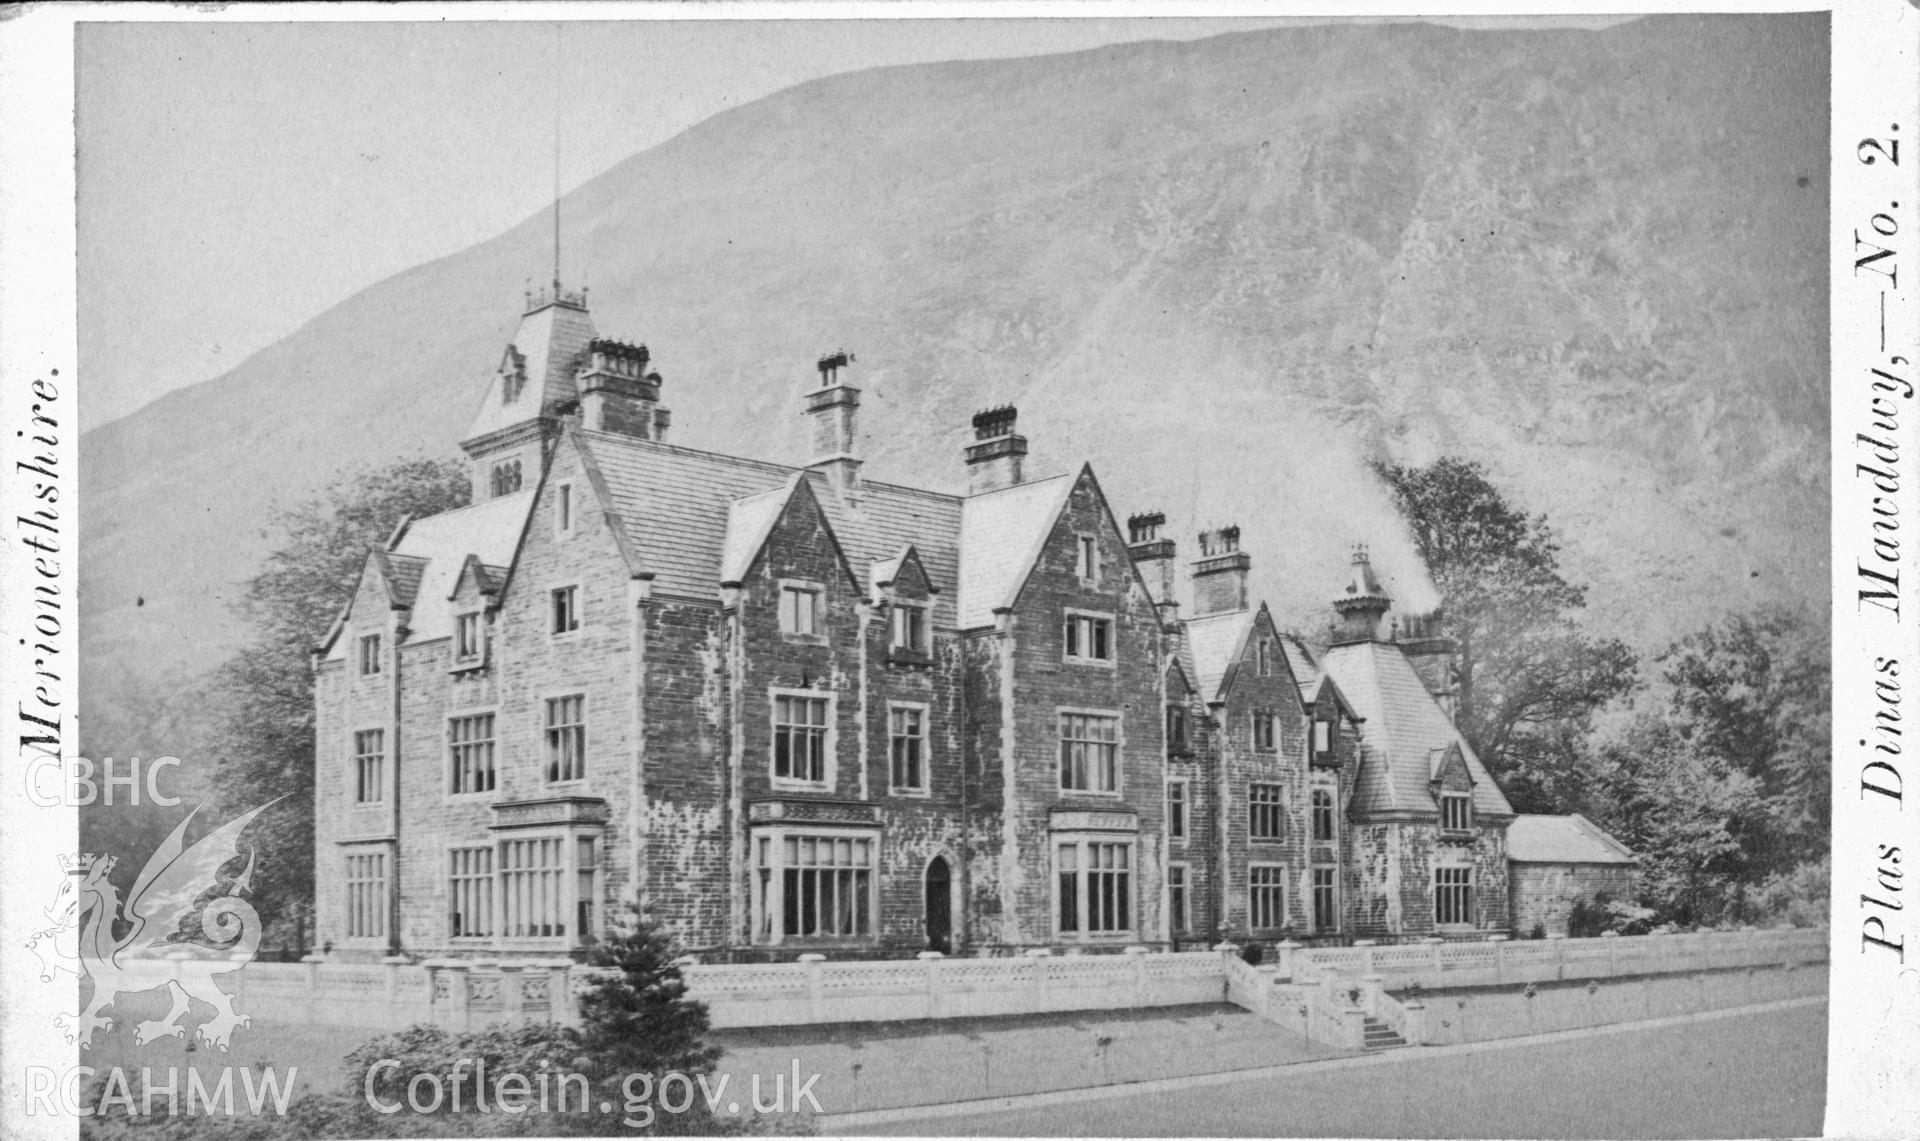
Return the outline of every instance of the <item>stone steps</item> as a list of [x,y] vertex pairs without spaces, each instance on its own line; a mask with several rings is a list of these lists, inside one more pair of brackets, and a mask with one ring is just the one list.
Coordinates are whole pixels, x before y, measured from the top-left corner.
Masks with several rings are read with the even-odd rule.
[[1406,1047],[1407,1043],[1404,1038],[1381,1020],[1370,1016],[1364,1018],[1363,1029],[1363,1049],[1370,1052]]

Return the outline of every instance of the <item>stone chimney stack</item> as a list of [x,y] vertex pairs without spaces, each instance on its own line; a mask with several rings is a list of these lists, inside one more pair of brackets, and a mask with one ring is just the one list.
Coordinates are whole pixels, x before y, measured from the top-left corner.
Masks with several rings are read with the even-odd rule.
[[839,373],[854,362],[854,357],[842,350],[819,358],[816,368],[820,376],[820,386],[810,391],[806,398],[806,412],[812,418],[813,458],[809,466],[824,473],[837,491],[844,497],[856,497],[860,489],[862,459],[858,458],[857,411],[860,401],[860,390],[842,381]]
[[1161,538],[1158,531],[1165,523],[1165,515],[1159,512],[1132,515],[1128,520],[1129,540],[1129,553],[1147,586],[1156,608],[1164,621],[1173,618],[1178,605],[1174,596],[1175,558],[1175,544],[1172,538]]
[[1250,557],[1239,549],[1240,528],[1236,525],[1200,533],[1201,558],[1192,565],[1195,618],[1248,609],[1247,578],[1250,567]]
[[664,441],[671,413],[658,406],[662,376],[649,369],[650,355],[646,346],[596,338],[589,342],[577,377],[582,425],[588,429]]
[[1352,576],[1342,595],[1332,603],[1340,619],[1333,633],[1333,640],[1335,645],[1379,640],[1381,620],[1392,603],[1372,571],[1366,545],[1356,544],[1352,557]]
[[1028,449],[1026,439],[1014,432],[1018,411],[1010,404],[976,413],[972,421],[976,438],[965,450],[969,474],[969,494],[979,494],[1017,485],[1022,482],[1022,464]]
[[1445,633],[1443,612],[1439,607],[1427,614],[1407,616],[1398,623],[1395,630],[1395,641],[1431,694],[1447,713],[1450,719],[1454,716],[1457,693],[1454,673],[1456,642]]

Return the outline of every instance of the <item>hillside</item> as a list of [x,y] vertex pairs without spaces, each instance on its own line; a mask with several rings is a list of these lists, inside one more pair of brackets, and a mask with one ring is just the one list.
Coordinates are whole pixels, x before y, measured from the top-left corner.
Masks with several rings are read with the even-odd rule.
[[[958,488],[967,416],[987,404],[1017,402],[1037,471],[1093,462],[1119,512],[1163,508],[1189,553],[1201,525],[1240,522],[1260,592],[1291,622],[1320,623],[1354,541],[1368,541],[1398,594],[1424,600],[1418,569],[1365,459],[1480,459],[1515,500],[1555,522],[1572,576],[1590,583],[1593,625],[1650,649],[1718,614],[1768,600],[1817,601],[1826,587],[1826,17],[1657,17],[1602,31],[1457,31],[1421,25],[1298,28],[1025,59],[883,69],[818,80],[721,115],[579,187],[563,203],[569,286],[585,279],[602,333],[651,345],[681,444],[804,460],[799,397],[822,350],[855,350],[871,477]],[[541,215],[489,241],[368,288],[232,370],[82,438],[83,745],[91,756],[191,750],[196,709],[185,688],[237,644],[228,604],[267,548],[265,515],[341,472],[408,454],[452,454],[517,319],[523,283],[549,265],[549,220]]]

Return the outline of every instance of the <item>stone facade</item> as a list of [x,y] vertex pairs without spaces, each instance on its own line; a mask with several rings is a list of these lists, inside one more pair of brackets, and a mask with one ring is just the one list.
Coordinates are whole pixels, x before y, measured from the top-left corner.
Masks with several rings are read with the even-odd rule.
[[1510,902],[1512,928],[1518,936],[1527,936],[1539,925],[1547,935],[1567,935],[1569,918],[1575,903],[1583,900],[1591,905],[1602,895],[1613,901],[1630,901],[1633,897],[1636,871],[1631,864],[1613,863],[1538,864],[1514,862],[1510,866]]
[[[1174,544],[1156,535],[1161,516],[1135,516],[1124,535],[1093,471],[1030,480],[1012,407],[975,417],[966,496],[865,481],[854,450],[859,392],[840,377],[852,358],[826,357],[805,403],[819,456],[804,469],[668,446],[661,379],[646,348],[598,339],[581,300],[557,291],[532,302],[467,440],[476,505],[411,523],[369,559],[352,601],[315,657],[317,938],[345,955],[578,955],[629,905],[669,928],[690,951],[729,956],[1009,953],[1036,947],[1102,949],[1235,939],[1398,937],[1507,928],[1504,803],[1468,754],[1435,762],[1430,788],[1409,802],[1375,802],[1411,761],[1380,748],[1367,721],[1403,713],[1343,692],[1339,646],[1322,660],[1248,599],[1237,528],[1207,533],[1194,569],[1198,613],[1184,620],[1172,598]],[[1471,868],[1472,914],[1436,925],[1437,868]],[[1459,785],[1477,799],[1471,824],[1442,830],[1439,798]],[[1428,636],[1412,686],[1444,676]],[[1371,638],[1363,620],[1345,612],[1351,641]]]

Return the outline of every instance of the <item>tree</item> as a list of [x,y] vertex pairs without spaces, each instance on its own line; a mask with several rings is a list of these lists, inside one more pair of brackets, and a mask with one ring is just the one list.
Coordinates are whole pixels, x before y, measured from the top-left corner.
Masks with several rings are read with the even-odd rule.
[[1593,712],[1637,686],[1637,664],[1631,651],[1617,639],[1596,639],[1583,632],[1577,620],[1585,604],[1585,589],[1564,579],[1558,568],[1559,542],[1543,516],[1529,517],[1510,506],[1477,463],[1446,457],[1420,468],[1375,461],[1374,470],[1387,484],[1410,527],[1427,572],[1444,598],[1443,629],[1456,643],[1457,724],[1495,775],[1515,777],[1509,792],[1521,810],[1553,810],[1544,790],[1547,772],[1585,734]]
[[1567,807],[1580,811],[1637,854],[1637,895],[1663,919],[1689,925],[1713,922],[1739,910],[1743,883],[1753,878],[1752,860],[1742,844],[1741,824],[1758,810],[1758,794],[1751,778],[1697,748],[1666,719],[1657,715],[1638,718],[1624,734],[1599,746],[1585,761],[1586,779],[1578,802]]
[[1828,853],[1831,804],[1831,673],[1825,630],[1802,611],[1775,607],[1731,617],[1680,640],[1661,656],[1666,682],[1672,686],[1669,715],[1677,733],[1695,750],[1753,781],[1757,810],[1733,826],[1756,876],[1787,873]]
[[1638,853],[1639,898],[1666,920],[1690,924],[1770,918],[1804,919],[1824,912],[1828,863],[1830,674],[1823,631],[1803,612],[1772,608],[1727,618],[1679,639],[1659,656],[1668,693],[1664,707],[1640,714],[1620,735],[1585,750],[1555,773],[1555,790],[1565,808],[1586,814]]
[[688,998],[672,937],[630,909],[620,919],[613,936],[591,948],[587,962],[607,972],[580,997],[581,1037],[603,1068],[658,1074],[674,1071],[691,1074],[710,1072],[722,1051],[703,1042],[702,1037],[710,1027],[706,1004]]
[[274,941],[302,945],[313,894],[314,717],[310,655],[348,601],[370,548],[385,542],[403,517],[429,515],[466,505],[470,484],[458,463],[416,459],[338,479],[315,497],[274,515],[264,533],[279,541],[236,605],[255,637],[216,671],[206,696],[220,711],[212,742],[216,776],[213,795],[228,818],[285,795],[289,798],[258,819],[247,836],[260,853],[251,898]]

